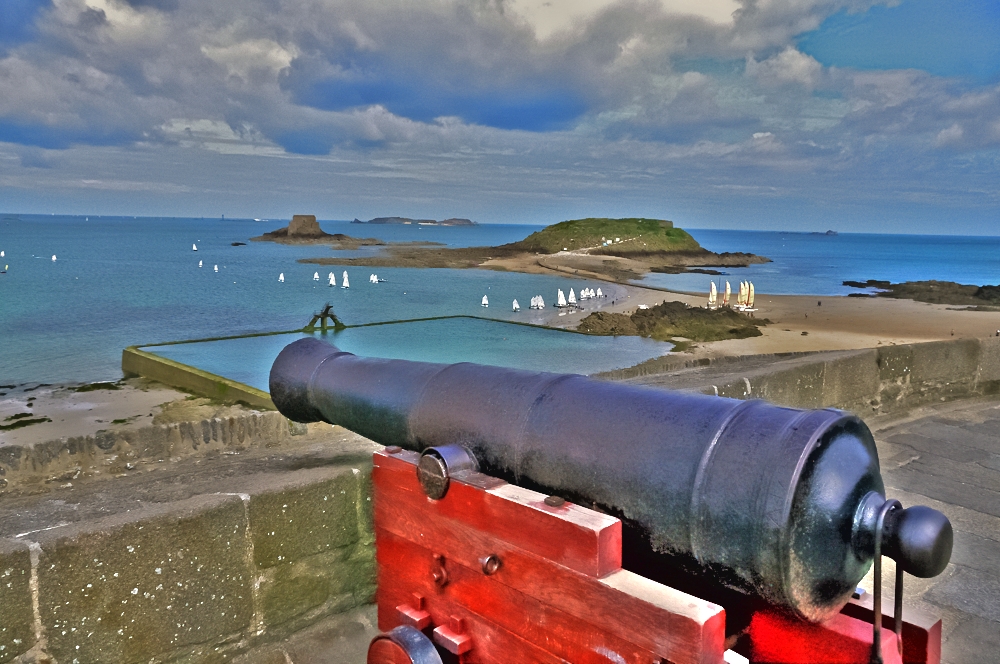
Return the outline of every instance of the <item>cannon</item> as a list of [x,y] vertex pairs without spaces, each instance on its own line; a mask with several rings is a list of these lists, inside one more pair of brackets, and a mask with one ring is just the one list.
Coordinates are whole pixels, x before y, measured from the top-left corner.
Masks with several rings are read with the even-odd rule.
[[[899,594],[903,570],[918,577],[937,576],[948,564],[952,546],[952,526],[943,514],[923,505],[906,508],[886,497],[873,437],[861,419],[836,409],[800,410],[766,403],[626,385],[581,376],[517,370],[464,363],[450,365],[358,357],[311,337],[289,344],[273,362],[269,391],[277,408],[292,421],[335,423],[384,445],[420,452],[418,473],[427,496],[439,500],[447,493],[449,478],[469,469],[590,506],[620,518],[649,552],[636,558],[669,571],[668,578],[698,580],[687,587],[718,588],[718,597],[743,597],[749,607],[762,603],[804,623],[821,623],[840,613],[873,563],[885,555],[896,561]],[[726,610],[739,612],[727,599]]]

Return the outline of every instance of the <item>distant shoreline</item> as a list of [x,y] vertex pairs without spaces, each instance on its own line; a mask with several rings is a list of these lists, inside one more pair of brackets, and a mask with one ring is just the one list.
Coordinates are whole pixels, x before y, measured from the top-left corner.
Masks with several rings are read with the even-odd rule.
[[451,218],[439,221],[431,219],[415,219],[403,217],[378,217],[367,221],[363,221],[356,218],[350,223],[355,224],[392,225],[398,224],[403,225],[440,226],[448,227],[455,226],[470,226],[477,225],[476,222],[463,218]]

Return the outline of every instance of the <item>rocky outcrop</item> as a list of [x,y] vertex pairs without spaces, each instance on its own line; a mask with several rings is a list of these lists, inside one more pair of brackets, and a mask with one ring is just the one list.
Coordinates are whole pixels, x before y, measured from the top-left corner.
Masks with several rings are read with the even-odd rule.
[[319,225],[314,215],[294,215],[288,226],[251,238],[252,241],[269,241],[284,244],[330,244],[336,249],[354,250],[362,246],[378,246],[387,244],[376,238],[355,238],[341,233],[331,234],[324,232]]

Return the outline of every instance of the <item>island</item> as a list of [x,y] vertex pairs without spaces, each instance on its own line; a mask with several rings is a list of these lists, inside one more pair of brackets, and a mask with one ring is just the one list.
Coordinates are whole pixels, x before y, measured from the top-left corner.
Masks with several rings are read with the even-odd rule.
[[314,215],[294,215],[289,225],[249,239],[256,242],[267,241],[290,245],[327,245],[334,250],[355,250],[367,246],[390,247],[441,247],[443,243],[427,241],[397,242],[388,242],[375,238],[357,238],[341,233],[329,234],[321,229]]
[[354,258],[324,257],[300,259],[302,263],[370,266],[376,267],[449,268],[475,268],[534,273],[549,273],[553,271],[611,281],[624,282],[640,278],[648,272],[677,272],[692,271],[716,273],[705,268],[745,267],[751,264],[771,262],[768,258],[747,253],[717,253],[706,250],[688,233],[667,220],[639,218],[587,218],[560,222],[542,229],[517,242],[497,246],[448,248],[444,247],[389,246],[375,255]]
[[755,319],[728,307],[709,309],[697,306],[693,307],[681,301],[665,301],[660,304],[650,307],[638,309],[631,314],[600,311],[593,312],[582,319],[576,330],[587,334],[609,336],[641,336],[674,343],[674,352],[686,350],[694,342],[704,342],[757,337],[762,335],[758,327],[771,323],[768,319]]
[[467,226],[476,225],[476,223],[468,219],[460,218],[451,218],[439,221],[431,219],[414,219],[403,217],[378,217],[367,221],[363,221],[356,218],[350,223],[361,224],[394,224],[430,226]]
[[843,281],[843,285],[860,289],[878,289],[873,292],[859,293],[850,293],[848,297],[882,297],[898,299],[905,299],[934,304],[943,304],[967,307],[982,311],[1000,311],[1000,285],[972,285],[946,281],[933,280],[893,283],[889,281],[869,279],[865,281]]

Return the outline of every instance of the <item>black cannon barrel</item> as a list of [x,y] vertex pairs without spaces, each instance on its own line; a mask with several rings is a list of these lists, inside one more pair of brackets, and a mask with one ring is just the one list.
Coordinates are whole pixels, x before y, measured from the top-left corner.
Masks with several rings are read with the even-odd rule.
[[[274,362],[270,376],[271,398],[284,415],[299,422],[324,421],[342,426],[382,444],[414,449],[457,443],[466,446],[484,467],[565,495],[579,496],[611,508],[644,530],[654,550],[688,559],[729,586],[767,600],[809,621],[820,621],[839,611],[873,562],[875,521],[885,498],[876,449],[868,428],[858,418],[838,410],[797,410],[752,400],[746,401],[598,381],[583,376],[523,371],[465,363],[450,365],[358,357],[309,337],[288,345]],[[882,549],[907,571],[920,576],[936,576],[947,564],[951,550],[951,525],[943,515],[928,508],[912,508],[885,525]]]

